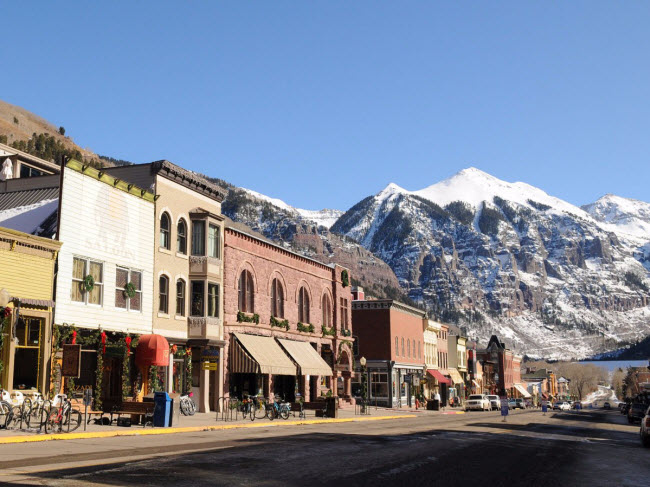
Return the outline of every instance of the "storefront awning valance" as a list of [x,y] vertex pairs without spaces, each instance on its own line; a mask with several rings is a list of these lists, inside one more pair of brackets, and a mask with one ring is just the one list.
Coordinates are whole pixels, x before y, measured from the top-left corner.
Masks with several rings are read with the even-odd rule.
[[140,337],[138,343],[135,356],[136,365],[141,367],[158,366],[169,366],[169,356],[170,348],[168,342],[165,337],[155,334],[145,334]]
[[229,371],[235,373],[256,373],[276,375],[290,375],[295,376],[297,371],[296,367],[274,339],[271,337],[252,335],[240,333],[232,333],[235,337],[234,343],[229,365]]
[[449,368],[448,371],[454,385],[459,384],[463,384],[464,382],[459,372],[454,368]]
[[427,369],[427,374],[437,380],[439,384],[450,384],[450,380],[443,376],[442,373],[435,369]]
[[301,342],[292,340],[278,339],[281,345],[289,355],[298,365],[300,369],[300,374],[304,376],[308,375],[319,376],[317,375],[330,376],[333,374],[332,370],[329,366],[312,346],[307,342]]
[[518,384],[514,384],[514,388],[525,398],[529,398],[532,396],[531,395],[522,385]]

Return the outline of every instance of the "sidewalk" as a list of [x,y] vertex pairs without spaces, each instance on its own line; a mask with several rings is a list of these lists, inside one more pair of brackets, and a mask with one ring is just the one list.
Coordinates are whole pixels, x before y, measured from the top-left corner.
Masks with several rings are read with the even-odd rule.
[[[375,409],[371,408],[368,415],[356,415],[353,409],[339,409],[338,419],[328,418],[317,418],[314,411],[307,411],[306,419],[299,419],[297,415],[291,415],[288,420],[276,419],[272,421],[265,418],[252,421],[248,418],[243,420],[240,414],[237,419],[233,413],[233,420],[223,421],[220,413],[197,413],[193,416],[181,416],[179,424],[169,428],[155,428],[136,425],[130,427],[108,426],[91,423],[87,425],[85,432],[82,425],[78,430],[68,433],[49,434],[39,433],[34,430],[0,430],[0,444],[36,442],[58,440],[92,438],[102,438],[120,436],[138,436],[224,430],[243,428],[278,427],[297,425],[388,420],[410,418],[414,417],[411,410],[388,410],[381,408]],[[417,410],[423,412],[431,413],[431,411]]]

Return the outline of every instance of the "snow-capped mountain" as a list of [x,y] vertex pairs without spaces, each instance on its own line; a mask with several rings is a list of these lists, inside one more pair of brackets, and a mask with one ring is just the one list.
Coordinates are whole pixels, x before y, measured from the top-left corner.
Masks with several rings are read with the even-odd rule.
[[298,216],[306,221],[312,222],[318,225],[329,229],[344,212],[340,210],[329,209],[317,210],[309,210],[292,207],[280,199],[270,197],[249,189],[241,188],[241,189],[257,199],[267,202],[276,207]]
[[377,194],[364,199],[350,209],[330,229],[353,238],[387,262],[411,297],[445,320],[459,322],[473,337],[486,338],[495,331],[529,355],[551,357],[568,356],[586,356],[598,351],[615,348],[619,341],[631,341],[650,333],[650,286],[647,248],[639,244],[639,238],[619,232],[613,222],[602,222],[588,212],[528,184],[504,182],[473,167],[419,191],[408,191],[392,183]]
[[610,194],[607,194],[593,203],[581,207],[599,222],[610,224],[612,229],[618,233],[634,236],[646,240],[650,240],[650,203],[622,197]]

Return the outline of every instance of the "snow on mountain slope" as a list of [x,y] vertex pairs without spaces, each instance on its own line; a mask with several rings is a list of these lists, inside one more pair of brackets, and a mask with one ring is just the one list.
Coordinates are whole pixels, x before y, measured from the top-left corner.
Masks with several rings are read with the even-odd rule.
[[249,189],[242,188],[244,191],[258,199],[269,202],[271,204],[279,208],[294,214],[299,215],[302,219],[310,221],[329,229],[344,212],[340,210],[329,209],[317,210],[309,210],[292,207],[292,206],[279,199],[270,197]]
[[593,218],[600,222],[608,224],[614,231],[640,238],[646,240],[650,240],[650,203],[618,196],[611,194],[607,194],[593,203],[582,206],[582,209],[589,213]]
[[375,195],[365,198],[351,208],[330,229],[353,238],[390,265],[409,297],[423,305],[436,317],[463,325],[470,336],[485,339],[497,331],[524,352],[532,356],[554,357],[571,356],[582,357],[616,347],[619,343],[632,341],[650,332],[650,249],[637,239],[618,232],[612,223],[599,221],[584,210],[525,183],[508,183],[471,167],[423,190],[408,191],[392,183]]
[[528,184],[521,182],[510,183],[497,178],[476,168],[471,167],[463,170],[451,177],[421,190],[410,193],[427,199],[443,207],[454,201],[462,201],[477,209],[484,201],[492,202],[495,196],[520,205],[532,208],[536,204],[547,205],[554,209],[574,214],[581,217],[588,218],[587,214],[581,209],[562,200],[551,196],[542,190]]

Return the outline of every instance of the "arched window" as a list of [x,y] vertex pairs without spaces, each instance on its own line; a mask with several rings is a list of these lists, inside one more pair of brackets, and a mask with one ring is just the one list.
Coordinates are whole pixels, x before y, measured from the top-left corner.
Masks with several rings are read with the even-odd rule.
[[421,359],[421,345],[419,340],[417,344],[418,348],[418,358]]
[[298,304],[298,320],[303,323],[310,323],[310,306],[309,295],[306,288],[304,286],[299,289]]
[[159,311],[163,313],[168,313],[169,291],[169,279],[166,275],[161,275],[159,279]]
[[401,343],[401,353],[402,357],[405,357],[405,344],[404,339],[402,336]]
[[178,222],[177,227],[177,252],[183,254],[187,254],[187,225],[184,219],[181,218]]
[[239,310],[243,312],[250,313],[254,313],[254,285],[251,273],[247,270],[243,270],[240,275],[238,287],[239,295]]
[[395,355],[398,356],[399,356],[399,338],[397,337],[395,337]]
[[176,285],[176,315],[181,316],[185,316],[186,285],[184,279],[178,279]]
[[274,278],[272,282],[271,297],[271,313],[273,317],[280,318],[284,318],[284,293],[282,285],[279,279]]
[[411,358],[410,357],[411,351],[410,343],[412,342],[408,339],[407,340],[407,357]]
[[159,244],[161,248],[170,250],[170,219],[169,215],[165,212],[163,212],[160,219],[160,240]]
[[331,302],[327,294],[322,297],[322,324],[327,327],[332,327],[332,307]]

